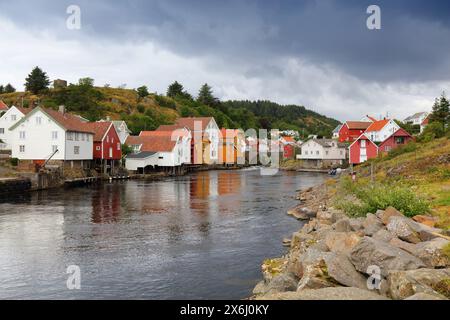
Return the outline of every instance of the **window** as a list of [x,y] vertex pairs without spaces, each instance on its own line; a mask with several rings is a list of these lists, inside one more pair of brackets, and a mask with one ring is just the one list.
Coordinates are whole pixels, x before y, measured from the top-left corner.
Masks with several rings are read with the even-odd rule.
[[58,138],[58,131],[52,131],[52,140],[57,140]]
[[121,146],[120,143],[117,143],[117,150],[120,151],[121,150]]
[[316,151],[316,155],[319,155],[321,153],[318,151]]
[[325,155],[329,155],[329,151],[324,152],[327,154]]
[[305,152],[305,155],[308,155],[308,151],[305,150],[304,154]]
[[96,146],[96,150],[99,151],[101,150],[101,147],[100,146]]
[[391,146],[385,146],[385,150],[386,152],[390,152],[391,150]]
[[86,136],[86,141],[90,142],[88,141],[90,141],[90,136],[88,133]]
[[58,150],[58,146],[57,145],[53,145],[52,148],[52,153],[56,153]]
[[24,140],[26,136],[25,131],[20,131],[19,134],[21,140]]
[[81,140],[84,141],[85,141],[86,137],[86,135],[87,134],[83,133],[81,135]]
[[72,132],[68,132],[67,135],[67,140],[72,141],[73,141],[73,133]]
[[16,121],[17,119],[17,115],[11,115],[11,121]]
[[405,141],[404,137],[396,137],[396,144],[404,144],[405,142]]
[[37,125],[41,125],[42,121],[42,117],[36,117],[36,123]]
[[79,138],[80,135],[77,131],[75,134],[75,141],[79,141],[80,137]]
[[20,153],[24,153],[25,151],[25,146],[24,145],[20,145],[19,149],[20,151]]
[[361,148],[366,148],[366,141],[365,140],[361,140],[361,145],[360,143]]
[[340,154],[341,155],[343,155],[343,151],[341,149]]
[[75,155],[79,155],[80,151],[80,147],[78,146],[74,146],[74,153]]
[[109,143],[109,136],[107,136],[107,143]]
[[4,128],[0,128],[0,134],[4,134]]

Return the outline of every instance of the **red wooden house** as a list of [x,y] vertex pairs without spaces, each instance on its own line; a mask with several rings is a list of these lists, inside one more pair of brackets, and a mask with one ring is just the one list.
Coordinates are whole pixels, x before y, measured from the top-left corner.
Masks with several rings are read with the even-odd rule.
[[294,159],[295,157],[295,146],[296,142],[294,138],[290,136],[283,136],[280,141],[282,145],[283,149],[283,159]]
[[94,144],[93,142],[94,149],[93,153],[94,161],[97,167],[100,167],[102,173],[114,173],[114,170],[118,163],[122,158],[121,142],[115,127],[112,122],[93,122],[86,125],[94,132]]
[[382,152],[388,152],[400,146],[405,145],[414,140],[414,139],[407,131],[402,128],[400,128],[394,133],[380,144],[379,147],[379,151]]
[[346,121],[348,122],[344,123],[339,131],[339,142],[353,142],[363,134],[372,123],[373,122],[357,121]]
[[350,164],[359,164],[364,162],[370,159],[377,157],[378,153],[378,146],[371,140],[363,134],[358,138],[350,145],[349,150],[349,160]]

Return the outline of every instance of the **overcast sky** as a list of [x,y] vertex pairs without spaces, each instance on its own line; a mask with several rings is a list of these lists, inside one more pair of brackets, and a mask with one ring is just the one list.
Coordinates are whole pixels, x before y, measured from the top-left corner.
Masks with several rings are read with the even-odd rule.
[[[340,120],[358,119],[365,114],[394,116],[401,119],[414,112],[430,110],[434,99],[443,91],[450,91],[450,1],[387,0],[383,1],[347,0],[265,1],[163,0],[159,1],[139,0],[117,1],[99,0],[33,0],[0,0],[0,84],[11,82],[18,90],[23,90],[24,78],[36,64],[46,71],[51,79],[62,78],[74,83],[81,77],[93,77],[97,85],[110,84],[114,87],[125,83],[129,89],[145,84],[152,91],[164,93],[168,85],[176,79],[191,93],[196,95],[201,84],[207,82],[212,86],[216,95],[222,99],[268,99],[285,104],[298,104]],[[367,7],[376,3],[381,9],[381,30],[369,30],[366,25]],[[81,30],[70,30],[66,27],[67,7],[72,4],[81,7]]]

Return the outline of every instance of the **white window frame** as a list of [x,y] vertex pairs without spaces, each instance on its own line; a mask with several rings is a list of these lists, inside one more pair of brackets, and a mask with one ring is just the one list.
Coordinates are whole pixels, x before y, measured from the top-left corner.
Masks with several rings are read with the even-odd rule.
[[80,153],[80,146],[74,146],[74,153],[75,155],[79,155]]

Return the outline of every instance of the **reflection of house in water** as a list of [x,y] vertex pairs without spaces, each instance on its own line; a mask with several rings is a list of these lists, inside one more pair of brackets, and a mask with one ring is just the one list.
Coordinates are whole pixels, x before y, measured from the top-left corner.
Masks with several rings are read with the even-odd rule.
[[121,210],[121,200],[120,185],[109,185],[97,190],[92,198],[92,223],[101,223],[116,222],[120,216]]
[[238,193],[241,185],[240,174],[241,173],[236,172],[232,172],[226,171],[228,172],[219,172],[218,175],[218,194],[219,196]]
[[210,187],[211,181],[210,172],[204,171],[206,172],[200,172],[196,175],[191,177],[190,184],[190,207],[196,211],[201,214],[208,214],[209,208],[209,197],[211,193]]

